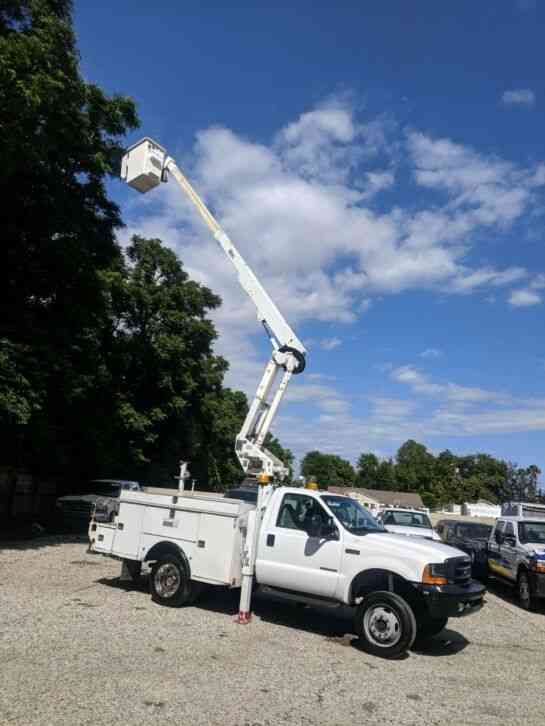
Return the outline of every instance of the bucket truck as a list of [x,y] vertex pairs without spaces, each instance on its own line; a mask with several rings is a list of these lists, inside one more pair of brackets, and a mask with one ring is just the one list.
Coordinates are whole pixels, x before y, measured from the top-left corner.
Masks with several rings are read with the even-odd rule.
[[188,196],[233,265],[242,286],[256,306],[258,320],[264,325],[274,349],[235,444],[236,452],[244,472],[259,482],[256,504],[211,493],[185,490],[186,466],[182,466],[179,489],[145,488],[141,491],[121,492],[118,514],[112,522],[102,522],[93,516],[89,527],[90,551],[121,559],[128,573],[135,578],[143,565],[150,566],[151,599],[163,605],[182,605],[192,602],[204,585],[219,585],[241,589],[238,623],[250,621],[250,602],[253,584],[266,595],[311,605],[326,606],[348,605],[354,607],[354,629],[369,652],[393,658],[410,648],[415,638],[435,635],[446,625],[448,618],[477,612],[483,605],[484,586],[471,580],[471,563],[467,555],[449,546],[420,538],[389,534],[357,500],[312,488],[272,486],[271,480],[282,481],[287,472],[284,466],[263,444],[291,376],[304,371],[306,350],[248,266],[166,150],[148,137],[129,148],[122,161],[122,176],[128,184],[144,194],[172,176]]

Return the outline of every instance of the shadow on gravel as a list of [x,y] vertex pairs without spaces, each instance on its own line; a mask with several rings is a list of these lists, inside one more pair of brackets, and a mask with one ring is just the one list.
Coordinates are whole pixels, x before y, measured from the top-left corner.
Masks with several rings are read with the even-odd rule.
[[[348,607],[326,607],[322,608],[300,605],[272,597],[255,594],[252,603],[252,611],[255,616],[266,622],[323,636],[327,642],[342,647],[350,647],[364,652],[364,645],[353,631],[353,609]],[[465,649],[471,643],[462,634],[446,628],[443,632],[429,640],[414,645],[411,651],[424,656],[451,656]],[[234,618],[238,612],[240,594],[238,590],[231,590],[211,587],[203,592],[195,606],[196,608],[229,616]],[[129,592],[139,591],[147,595],[149,591],[148,578],[143,576],[136,582],[122,581],[118,578],[102,578],[95,581],[99,584]],[[404,660],[409,657],[406,653],[397,660]]]
[[411,650],[419,655],[430,656],[450,656],[460,652],[466,648],[471,643],[461,634],[448,628],[432,638],[425,641],[415,643]]
[[10,532],[0,539],[0,552],[39,549],[44,547],[57,546],[70,543],[79,543],[83,545],[87,545],[88,541],[87,533],[83,533],[70,531],[66,532],[36,536],[29,534],[18,532],[16,536],[10,537]]
[[[487,591],[504,601],[514,606],[519,608],[521,612],[527,612],[522,608],[520,606],[516,594],[515,587],[494,578],[489,578],[486,583]],[[537,606],[531,612],[545,614],[545,600],[537,600]]]
[[141,576],[137,581],[129,580],[121,580],[119,576],[112,578],[100,578],[95,581],[95,583],[116,589],[128,592],[141,592],[147,594],[149,594],[148,576]]

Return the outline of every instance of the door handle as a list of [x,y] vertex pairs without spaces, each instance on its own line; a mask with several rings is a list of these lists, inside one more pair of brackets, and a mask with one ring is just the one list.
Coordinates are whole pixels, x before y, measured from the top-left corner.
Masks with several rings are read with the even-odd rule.
[[273,548],[275,540],[275,535],[273,534],[268,534],[266,540],[266,545]]

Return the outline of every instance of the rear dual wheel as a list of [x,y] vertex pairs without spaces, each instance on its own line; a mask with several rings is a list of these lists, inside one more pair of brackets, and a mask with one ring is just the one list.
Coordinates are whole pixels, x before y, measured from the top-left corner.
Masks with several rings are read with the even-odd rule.
[[178,607],[193,603],[201,591],[200,583],[196,583],[190,579],[184,562],[179,558],[173,555],[168,555],[157,561],[152,567],[150,577],[150,588],[152,600],[162,605],[173,607]]
[[396,658],[403,654],[412,646],[418,631],[414,614],[408,603],[400,596],[394,593],[386,591],[380,591],[369,594],[357,607],[355,614],[355,629],[362,641],[364,649],[371,654],[387,658]]

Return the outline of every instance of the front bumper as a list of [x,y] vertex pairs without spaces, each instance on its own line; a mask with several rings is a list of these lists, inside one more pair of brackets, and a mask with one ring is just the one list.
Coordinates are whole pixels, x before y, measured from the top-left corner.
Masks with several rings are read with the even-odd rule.
[[468,585],[462,586],[453,584],[441,586],[425,585],[420,584],[418,588],[422,594],[429,616],[433,618],[441,618],[460,617],[472,614],[480,610],[484,604],[485,586],[472,580]]

